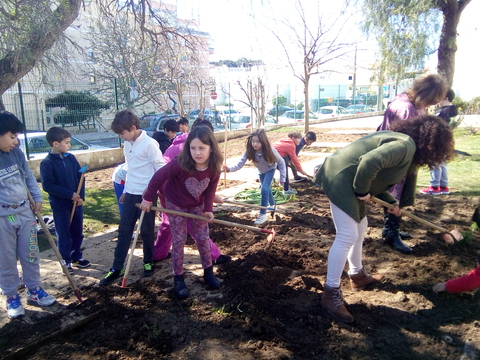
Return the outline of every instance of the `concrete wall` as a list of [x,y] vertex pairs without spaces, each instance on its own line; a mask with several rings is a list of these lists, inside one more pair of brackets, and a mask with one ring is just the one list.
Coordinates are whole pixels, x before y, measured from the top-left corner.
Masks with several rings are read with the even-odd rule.
[[[112,148],[114,149],[99,150],[91,151],[83,153],[84,152],[75,152],[75,156],[79,162],[81,166],[88,165],[88,171],[99,169],[112,166],[125,162],[122,148]],[[35,177],[39,180],[40,178],[40,164],[43,159],[36,159],[27,161],[31,170],[33,171]]]

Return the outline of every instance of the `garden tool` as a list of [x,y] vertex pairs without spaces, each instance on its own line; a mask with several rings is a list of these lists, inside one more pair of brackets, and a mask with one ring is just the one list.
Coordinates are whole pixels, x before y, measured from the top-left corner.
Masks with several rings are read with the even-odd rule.
[[[265,233],[269,234],[267,237],[267,249],[273,243],[275,236],[275,229],[270,230],[259,228],[252,226],[216,219],[214,218],[212,222],[228,226],[238,227],[241,228],[256,232]],[[187,213],[179,211],[171,210],[152,206],[150,210],[164,212],[170,214],[206,221],[209,221],[209,218],[197,215]],[[136,206],[138,207],[141,205],[137,203]]]
[[[85,173],[88,167],[88,165],[84,165],[78,172],[82,173],[79,181],[79,183],[76,194],[77,193],[79,195],[82,188],[85,177]],[[77,202],[79,201],[74,201],[71,213],[70,219],[70,223],[72,222],[76,207],[77,207]]]
[[[77,286],[75,282],[66,265],[67,265],[65,261],[59,251],[52,236],[49,231],[47,225],[46,225],[42,216],[34,211],[34,213],[43,229],[51,247],[60,263],[63,273],[67,278],[79,302],[77,306],[86,301],[82,299],[80,291]],[[34,205],[35,202],[29,190],[27,188],[28,199],[29,197],[30,204]]]
[[146,212],[142,211],[140,217],[138,224],[130,250],[128,258],[127,263],[122,281],[121,287],[123,288],[127,287],[125,286],[126,284],[128,275],[133,257],[133,255],[137,241],[138,237],[144,217],[145,213]]
[[259,205],[251,204],[240,202],[224,199],[223,198],[223,202],[226,203],[240,205],[248,207],[250,207],[258,209],[265,209],[269,211],[270,211],[271,217],[274,218],[274,215],[276,211],[276,206],[272,207],[263,206]]
[[[443,234],[443,238],[445,242],[451,244],[459,241],[463,239],[463,237],[459,230],[455,229],[450,231],[437,225],[433,224],[410,213],[402,209],[402,214],[420,223],[442,232]],[[373,196],[369,197],[372,201],[390,209],[394,209],[394,205],[388,203]]]

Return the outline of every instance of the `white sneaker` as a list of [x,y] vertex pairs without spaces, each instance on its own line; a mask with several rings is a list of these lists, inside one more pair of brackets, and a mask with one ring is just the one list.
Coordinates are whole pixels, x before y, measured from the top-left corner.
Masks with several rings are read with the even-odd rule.
[[43,288],[39,286],[38,286],[33,290],[31,291],[27,289],[26,293],[27,303],[31,305],[38,306],[49,306],[53,304],[56,300],[56,298],[52,296],[45,292]]
[[285,191],[284,189],[283,193],[285,195],[295,195],[297,193],[296,190],[290,188],[290,189]]
[[6,304],[7,310],[7,314],[9,318],[16,318],[25,314],[25,311],[21,303],[21,299],[18,293],[15,296],[7,298]]
[[256,225],[260,225],[265,223],[266,221],[267,223],[267,215],[265,214],[259,214],[257,218],[254,223]]

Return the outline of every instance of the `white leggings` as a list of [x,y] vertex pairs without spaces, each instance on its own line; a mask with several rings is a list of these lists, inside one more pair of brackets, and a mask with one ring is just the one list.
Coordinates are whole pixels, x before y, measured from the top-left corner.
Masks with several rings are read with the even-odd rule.
[[366,216],[358,223],[330,201],[330,208],[335,226],[336,230],[336,237],[329,252],[326,283],[330,287],[340,287],[341,277],[347,259],[349,264],[349,274],[355,274],[362,270],[362,253],[364,234],[368,225]]

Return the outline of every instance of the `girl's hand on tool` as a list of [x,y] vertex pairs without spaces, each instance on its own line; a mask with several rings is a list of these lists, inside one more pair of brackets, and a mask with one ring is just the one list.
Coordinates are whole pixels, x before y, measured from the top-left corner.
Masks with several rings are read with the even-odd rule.
[[83,203],[83,199],[82,198],[78,198],[80,199],[76,200],[76,206],[81,206]]
[[395,204],[391,204],[395,207],[392,209],[388,208],[387,210],[388,212],[393,214],[398,217],[401,216],[401,210],[398,203],[393,203]]
[[219,195],[215,194],[213,201],[213,202],[222,204],[223,202],[223,200]]
[[152,205],[152,203],[147,203],[149,202],[142,201],[142,203],[140,205],[140,209],[143,211],[148,212],[146,213],[150,212]]
[[229,172],[229,168],[225,165],[222,165],[222,171],[229,173],[227,172]]
[[368,194],[364,196],[359,197],[361,196],[357,196],[358,199],[364,201],[368,201],[370,199],[371,195],[369,194]]
[[79,201],[81,199],[80,195],[74,192],[72,196],[71,200],[75,201]]
[[212,222],[214,220],[214,216],[212,212],[204,212],[204,216],[208,218],[208,222]]

